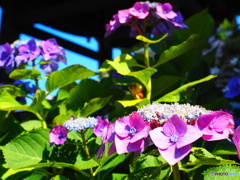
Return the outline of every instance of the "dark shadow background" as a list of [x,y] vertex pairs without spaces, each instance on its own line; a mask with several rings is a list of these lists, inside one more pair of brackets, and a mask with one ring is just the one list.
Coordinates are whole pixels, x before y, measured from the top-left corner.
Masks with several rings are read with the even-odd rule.
[[[0,0],[0,5],[3,10],[2,24],[0,34],[0,44],[3,44],[7,42],[11,43],[19,38],[19,33],[24,33],[37,38],[42,39],[55,38],[59,44],[65,48],[81,54],[98,60],[101,64],[104,60],[112,57],[111,50],[112,47],[128,47],[135,43],[134,39],[129,39],[127,31],[116,33],[107,38],[104,38],[105,30],[105,25],[112,17],[118,10],[132,7],[136,1],[132,0],[52,0],[43,0],[39,1],[29,0]],[[177,0],[161,1],[149,1],[152,2],[170,2],[173,6],[174,11],[180,11],[183,15],[185,19],[202,10],[208,8],[209,12],[215,20],[216,27],[225,18],[232,20],[240,11],[240,6],[238,6],[238,1],[228,0]],[[95,37],[99,44],[99,52],[95,52],[83,47],[37,29],[32,26],[36,23],[40,23],[62,31],[82,36],[91,37]],[[1,77],[3,77],[2,72],[0,72]]]

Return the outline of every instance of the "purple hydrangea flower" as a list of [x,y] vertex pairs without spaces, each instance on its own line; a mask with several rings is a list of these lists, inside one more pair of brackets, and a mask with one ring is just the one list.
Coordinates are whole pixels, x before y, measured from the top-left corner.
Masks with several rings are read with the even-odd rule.
[[111,21],[107,24],[106,25],[105,27],[106,31],[105,37],[109,36],[112,32],[114,32],[119,26],[120,28],[120,22],[119,21],[118,14],[114,14],[116,15],[113,15],[113,20],[109,20]]
[[191,125],[187,125],[179,116],[175,115],[174,115],[166,121],[163,126],[164,127],[158,127],[154,129],[149,132],[151,138],[153,142],[158,148],[159,151],[162,156],[170,165],[174,165],[175,164],[181,160],[186,156],[187,156],[191,149],[191,145],[189,144],[199,139],[202,135],[202,133],[195,127]]
[[52,73],[50,72],[55,71],[59,68],[57,67],[59,67],[57,62],[53,60],[54,61],[51,61],[45,64],[41,64],[40,67],[46,74]]
[[94,132],[96,136],[101,137],[102,137],[102,144],[99,149],[96,155],[97,158],[99,158],[103,153],[105,149],[105,145],[107,142],[112,143],[112,144],[109,149],[108,155],[110,155],[115,152],[116,152],[116,147],[114,142],[115,132],[115,123],[111,123],[106,120],[99,119],[98,123],[100,123],[94,128]]
[[228,90],[225,95],[226,98],[233,98],[239,95],[240,95],[240,77],[236,76],[233,77],[229,79],[227,87],[228,87]]
[[223,111],[214,111],[208,114],[201,115],[197,121],[197,127],[202,131],[203,135],[203,139],[208,141],[212,141],[226,139],[228,138],[229,134],[233,134],[234,130],[234,120],[231,114],[227,113]]
[[124,118],[119,118],[115,123],[115,133],[116,131],[115,140],[116,150],[118,154],[126,153],[131,152],[137,151],[143,148],[144,146],[144,139],[148,137],[150,128],[150,125],[144,121],[142,117],[136,112],[133,112],[130,116],[122,117]]
[[149,12],[149,4],[144,2],[136,2],[133,6],[133,7],[129,9],[129,13],[135,17],[139,18],[140,19],[144,19],[148,16]]
[[59,145],[64,144],[65,140],[66,142],[67,136],[67,129],[63,126],[59,126],[61,125],[57,126],[56,126],[51,129],[50,134],[50,145],[54,145],[55,144]]
[[23,44],[18,47],[18,53],[16,57],[15,56],[16,63],[17,61],[17,66],[23,63],[28,63],[26,62],[31,61],[37,58],[40,54],[40,50],[36,43],[37,42],[33,39],[31,39],[26,43],[28,44]]
[[240,160],[240,126],[238,126],[235,131],[233,135],[232,139],[235,145],[237,150],[238,157]]
[[185,24],[184,24],[183,20],[184,21],[182,14],[180,12],[176,12],[177,16],[176,16],[172,19],[170,19],[169,23],[170,22],[175,26],[171,26],[170,23],[167,24],[170,25],[171,28],[174,29],[179,28],[184,29],[182,28],[187,28],[189,27]]
[[53,39],[49,39],[45,41],[40,41],[41,53],[42,51],[43,58],[45,61],[52,60],[60,61],[66,64],[66,58],[64,49],[60,46],[58,44],[56,40],[57,39],[51,38]]
[[98,116],[97,119],[98,119],[98,123],[94,128],[93,130],[95,135],[98,137],[102,137],[103,136],[103,132],[104,128],[108,126],[110,124],[108,120],[106,119],[102,119],[102,117]]
[[5,43],[5,44],[0,45],[0,68],[5,68],[7,73],[9,73],[13,70],[14,66],[14,59],[13,52],[14,52],[9,43]]
[[158,5],[157,3],[156,10],[156,14],[157,14],[163,19],[168,21],[168,20],[172,19],[178,15],[172,10],[172,5],[169,3],[163,3],[165,4],[159,3]]

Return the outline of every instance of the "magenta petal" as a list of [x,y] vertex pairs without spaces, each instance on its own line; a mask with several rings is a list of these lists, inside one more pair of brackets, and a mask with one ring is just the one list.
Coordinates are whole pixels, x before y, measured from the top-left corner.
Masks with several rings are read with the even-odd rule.
[[138,131],[140,131],[144,128],[145,124],[144,120],[143,119],[138,113],[134,111],[130,116],[129,119],[130,119],[129,122],[130,126],[133,127]]
[[180,137],[184,135],[187,131],[187,126],[185,122],[180,118],[176,115],[173,115],[168,121],[167,120],[163,126],[163,131],[166,136],[170,137],[174,134]]
[[235,131],[233,135],[233,138],[232,138],[235,145],[237,149],[238,158],[240,159],[240,126],[238,126]]
[[190,150],[191,150],[191,146],[189,145],[187,145],[183,147],[178,149],[175,145],[170,145],[168,149],[164,150],[158,149],[162,157],[171,165],[173,165],[179,162],[180,161],[189,154]]
[[176,143],[177,148],[180,148],[187,145],[191,144],[191,143],[196,141],[197,140],[203,135],[201,131],[197,128],[196,127],[191,125],[187,125],[187,131],[185,135],[181,137],[179,137],[177,142]]
[[115,143],[112,143],[112,144],[109,149],[108,156],[109,156],[114,153],[116,152],[116,147]]
[[128,136],[127,138],[125,138],[119,137],[118,135],[115,136],[115,140],[116,150],[118,154],[121,154],[131,152],[137,151],[137,150],[141,149],[144,145],[144,141],[145,140],[141,139],[133,143],[130,143],[129,140]]
[[129,134],[129,128],[128,130],[129,124],[129,116],[125,116],[127,117],[119,118],[115,123],[115,128],[116,134],[117,134],[122,137],[127,137]]
[[140,140],[139,140],[133,143],[129,143],[127,149],[128,152],[134,152],[139,150],[143,148],[144,146],[144,140],[142,139]]
[[156,128],[150,131],[149,132],[151,139],[155,145],[156,146],[159,148],[163,149],[167,149],[172,143],[171,141],[170,143],[169,137],[165,136],[163,132],[163,128],[161,127],[157,127],[159,128]]

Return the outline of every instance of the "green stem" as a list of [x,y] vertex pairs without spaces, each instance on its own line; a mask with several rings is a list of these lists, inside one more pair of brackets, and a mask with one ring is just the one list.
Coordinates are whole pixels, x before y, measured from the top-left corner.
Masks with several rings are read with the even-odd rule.
[[148,48],[149,44],[145,42],[144,43],[144,60],[145,64],[147,67],[147,68],[151,67],[149,65],[149,49]]
[[84,132],[80,131],[81,136],[83,141],[83,144],[86,156],[88,157],[86,158],[91,158],[87,144],[84,134]]
[[40,120],[42,124],[42,128],[45,129],[47,128],[47,123],[46,122],[38,112],[35,113],[35,114],[39,120]]
[[[151,67],[150,66],[149,61],[149,48],[148,50],[149,43],[144,42],[144,61],[147,68]],[[151,78],[150,78],[147,85],[146,90],[147,91],[146,94],[146,98],[150,100],[151,100],[152,83]]]
[[176,163],[176,164],[172,166],[173,172],[174,180],[181,180],[180,177],[180,175],[178,163]]

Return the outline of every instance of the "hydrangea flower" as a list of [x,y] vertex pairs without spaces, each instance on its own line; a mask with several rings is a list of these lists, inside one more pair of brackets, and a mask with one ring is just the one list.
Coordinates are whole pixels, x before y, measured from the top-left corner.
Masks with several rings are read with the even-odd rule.
[[203,139],[208,141],[212,141],[226,139],[228,138],[229,134],[233,134],[234,130],[234,120],[231,114],[227,113],[223,111],[213,111],[213,112],[206,114],[200,116],[197,122],[197,124],[198,128],[202,131],[203,135]]
[[69,120],[64,122],[64,126],[67,130],[72,131],[79,131],[89,128],[93,128],[97,125],[98,121],[98,119],[93,117],[84,118],[82,117],[76,119],[72,117]]
[[235,76],[231,78],[230,78],[228,82],[227,89],[228,87],[228,91],[225,93],[225,97],[228,98],[233,98],[239,95],[240,95],[240,77],[236,76]]
[[[114,140],[115,134],[115,123],[111,123],[109,121],[106,125],[100,124],[100,127],[102,128],[97,127],[100,128],[96,131],[95,129],[94,133],[96,134],[96,133],[102,137],[102,144],[99,149],[96,155],[97,158],[99,158],[103,153],[105,149],[105,146],[107,142],[112,143],[109,149],[108,154],[109,155],[110,155],[115,152],[116,152],[116,148]],[[100,130],[101,129],[103,130]]]
[[148,133],[150,129],[150,127],[148,123],[144,122],[143,118],[136,112],[133,112],[130,116],[122,117],[124,118],[119,118],[115,123],[115,133],[116,131],[115,140],[116,150],[118,154],[133,152],[142,149],[144,146],[144,140],[148,135]]
[[172,10],[172,5],[169,3],[163,3],[165,4],[159,3],[158,5],[157,3],[156,10],[156,14],[160,16],[163,19],[168,21],[168,20],[172,19],[178,15]]
[[161,126],[170,118],[174,115],[177,114],[185,123],[190,124],[194,124],[197,119],[203,114],[207,114],[211,112],[200,106],[195,106],[188,104],[178,104],[180,103],[167,104],[155,103],[157,102],[139,108],[137,112],[141,115],[144,120],[150,123],[152,128],[159,126]]
[[202,136],[202,134],[198,129],[191,125],[187,125],[178,115],[174,115],[166,121],[162,127],[158,127],[154,129],[149,132],[151,138],[153,142],[158,148],[159,151],[162,156],[170,165],[174,165],[175,164],[181,160],[186,156],[187,156],[191,149],[191,148],[190,144],[198,139]]
[[183,22],[183,17],[180,12],[174,12],[170,3],[166,3],[162,4],[162,3],[139,2],[135,2],[134,6],[127,9],[119,10],[118,13],[113,16],[113,20],[110,20],[110,23],[106,25],[106,32],[105,37],[109,36],[112,33],[118,28],[122,26],[127,26],[131,27],[129,35],[130,37],[134,38],[138,35],[142,35],[150,38],[154,38],[156,36],[168,32],[170,37],[170,29],[183,28],[188,28]]
[[67,136],[67,129],[63,126],[56,126],[52,128],[50,132],[50,145],[54,145],[55,144],[59,145],[64,144],[65,140],[66,142]]
[[17,66],[23,63],[28,63],[26,62],[31,61],[37,58],[40,54],[40,49],[37,45],[35,40],[34,39],[30,39],[26,44],[23,44],[18,47],[18,53],[16,57],[15,56],[16,63],[17,61]]
[[238,157],[240,160],[240,126],[238,126],[235,131],[232,138],[237,150]]
[[59,68],[57,67],[59,67],[57,62],[53,60],[54,61],[51,61],[45,64],[41,64],[40,67],[46,74],[52,73],[50,72],[55,71]]
[[129,13],[135,17],[139,18],[140,19],[144,19],[148,16],[149,12],[149,4],[144,2],[136,2],[133,6],[133,7],[129,9]]
[[0,45],[0,68],[5,68],[7,73],[9,73],[13,70],[14,66],[14,57],[13,55],[14,51],[11,47],[9,43],[5,43],[5,44]]
[[109,119],[101,119],[103,118],[99,116],[98,118],[97,116],[98,122],[96,126],[95,126],[93,130],[95,135],[98,137],[99,137],[103,136],[103,132],[104,128],[108,126],[110,124],[108,120]]

